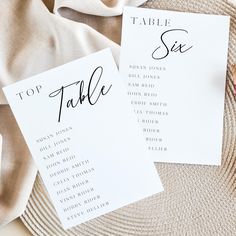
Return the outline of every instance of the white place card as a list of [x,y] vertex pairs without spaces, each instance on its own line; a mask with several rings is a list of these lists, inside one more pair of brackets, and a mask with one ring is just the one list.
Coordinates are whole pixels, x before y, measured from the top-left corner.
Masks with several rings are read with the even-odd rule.
[[163,162],[199,164],[220,165],[221,161],[225,84],[227,61],[229,26],[230,18],[227,16],[209,15],[139,8],[125,7],[123,16],[120,66],[119,70],[126,83],[131,101],[143,131],[149,151],[154,161]]
[[39,170],[63,226],[66,229],[114,210],[159,192],[163,190],[162,185],[148,151],[140,128],[129,101],[125,87],[120,77],[112,55],[109,48],[88,56],[74,61],[4,88],[4,92]]

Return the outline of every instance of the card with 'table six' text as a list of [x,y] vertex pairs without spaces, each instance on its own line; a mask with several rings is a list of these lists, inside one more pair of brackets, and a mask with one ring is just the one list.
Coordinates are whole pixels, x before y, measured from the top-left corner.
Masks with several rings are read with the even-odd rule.
[[160,162],[215,165],[220,165],[221,161],[222,142],[225,87],[230,17],[225,16],[178,12],[141,8],[126,7],[123,14],[120,65],[119,69],[127,87],[129,97],[143,132],[149,152],[152,157],[153,161]]

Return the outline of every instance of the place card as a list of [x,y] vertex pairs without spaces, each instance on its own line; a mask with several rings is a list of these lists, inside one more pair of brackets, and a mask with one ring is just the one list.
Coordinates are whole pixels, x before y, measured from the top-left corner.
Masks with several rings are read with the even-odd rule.
[[143,135],[129,101],[126,89],[120,77],[112,55],[109,48],[61,66],[4,88],[4,92],[39,170],[64,229],[69,228],[149,196],[164,190],[147,149]]
[[128,94],[141,127],[150,153],[154,161],[162,162],[216,165],[221,165],[224,104],[229,28],[230,17],[226,16],[187,13],[140,8],[125,7],[123,15],[120,65],[119,69],[128,89]]

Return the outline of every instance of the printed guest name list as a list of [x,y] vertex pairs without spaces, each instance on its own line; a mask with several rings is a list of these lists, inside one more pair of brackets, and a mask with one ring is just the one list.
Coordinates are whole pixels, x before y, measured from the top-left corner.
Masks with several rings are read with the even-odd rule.
[[126,84],[133,109],[142,128],[148,149],[154,161],[164,162],[196,164],[219,165],[221,161],[225,81],[226,73],[229,27],[229,17],[159,10],[153,9],[125,7],[123,12],[120,64],[119,70]]
[[4,92],[7,98],[39,170],[62,224],[65,229],[69,228],[117,209],[126,205],[142,199],[163,190],[162,186],[154,165],[149,157],[142,134],[128,99],[126,90],[120,78],[113,58],[108,48],[89,56],[69,63],[4,88]]

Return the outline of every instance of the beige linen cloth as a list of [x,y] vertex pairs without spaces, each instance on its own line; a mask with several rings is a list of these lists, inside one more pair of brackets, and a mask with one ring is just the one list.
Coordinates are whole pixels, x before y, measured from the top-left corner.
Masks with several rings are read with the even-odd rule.
[[[40,0],[0,0],[0,88],[16,81],[20,80],[96,51],[107,47],[111,48],[116,61],[118,61],[120,36],[120,31],[122,8],[125,5],[139,6],[145,2],[144,0],[61,0],[52,1],[45,0],[44,3]],[[6,224],[23,213],[33,186],[37,171],[17,125],[8,105],[6,105],[6,101],[0,89],[0,133],[2,136],[2,156],[0,160],[0,225]],[[227,199],[230,204],[235,196],[235,158],[229,163],[224,163],[223,167],[227,175],[231,176],[229,186]],[[197,167],[192,166],[193,175],[198,176]],[[232,141],[230,149],[232,153],[236,143]],[[206,170],[210,170],[210,166],[201,169],[203,175]],[[176,165],[175,170],[177,173],[183,167]],[[230,127],[231,132],[235,133],[235,127]],[[182,170],[185,174],[189,171],[183,168]],[[174,176],[162,176],[171,178]],[[224,225],[218,225],[218,227],[224,227]],[[222,191],[227,187],[223,186]],[[167,191],[170,186],[166,186]],[[229,175],[228,172],[234,173]]]

